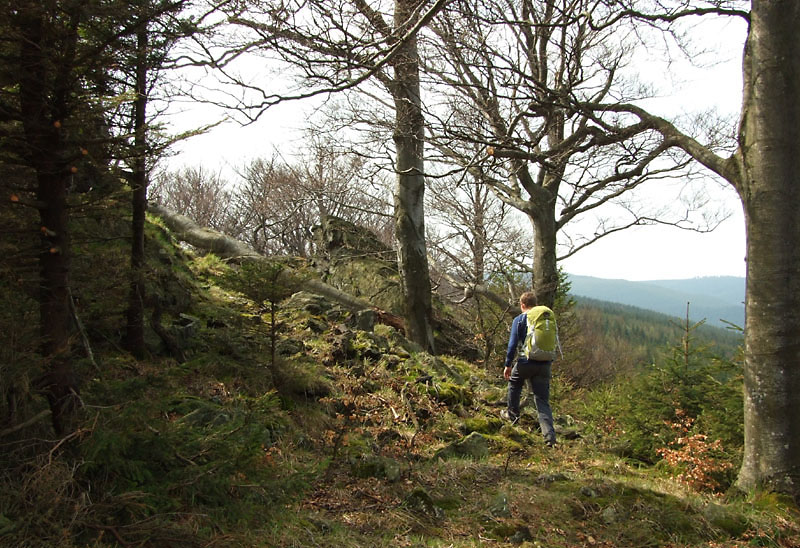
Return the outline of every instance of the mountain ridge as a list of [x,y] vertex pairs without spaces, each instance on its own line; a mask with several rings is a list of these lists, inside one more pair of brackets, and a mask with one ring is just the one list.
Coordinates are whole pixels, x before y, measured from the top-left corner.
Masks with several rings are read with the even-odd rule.
[[580,275],[568,274],[567,278],[571,286],[570,294],[578,298],[583,297],[633,306],[681,318],[688,316],[691,321],[705,320],[708,324],[722,327],[732,324],[742,327],[744,323],[744,301],[745,279],[731,276],[701,277],[681,280],[677,279],[634,281],[619,279],[609,279]]

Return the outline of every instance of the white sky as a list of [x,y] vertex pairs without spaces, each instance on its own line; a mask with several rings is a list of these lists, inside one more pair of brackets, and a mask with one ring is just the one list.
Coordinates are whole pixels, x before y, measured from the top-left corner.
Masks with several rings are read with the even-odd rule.
[[[745,276],[745,231],[741,205],[732,189],[721,190],[716,183],[709,183],[715,202],[724,204],[731,214],[714,232],[703,234],[665,227],[641,227],[614,234],[582,250],[561,264],[568,273],[606,278],[634,280],[681,279],[707,276]],[[209,132],[180,143],[174,150],[177,154],[168,162],[171,169],[187,166],[196,166],[228,172],[258,157],[269,157],[275,149],[289,157],[301,147],[302,129],[310,112],[310,106],[292,101],[269,109],[258,122],[244,128],[231,121]],[[714,58],[726,57],[716,66],[704,69],[690,69],[684,64],[660,65],[649,60],[644,61],[654,82],[673,90],[671,95],[647,104],[648,108],[666,117],[713,107],[724,113],[738,113],[741,105],[741,54],[745,28],[738,22],[720,24],[710,33],[705,29],[709,49],[715,51]],[[223,113],[205,106],[193,107],[174,120],[173,131],[186,130],[222,117]]]
[[641,280],[682,279],[710,276],[745,276],[745,234],[743,218],[740,207],[734,216],[726,221],[713,232],[702,234],[663,227],[642,227],[613,235],[582,250],[562,263],[563,268],[569,273],[610,279]]
[[[638,280],[681,279],[709,276],[745,276],[746,235],[742,207],[736,194],[730,186],[723,188],[711,182],[706,186],[716,205],[724,204],[730,215],[715,231],[704,234],[660,226],[639,227],[612,235],[582,250],[561,264],[568,273],[615,279]],[[713,108],[722,113],[737,115],[741,108],[742,86],[742,51],[746,29],[742,21],[736,20],[706,22],[696,28],[709,52],[701,61],[715,61],[714,67],[695,68],[685,63],[675,62],[668,67],[657,59],[642,60],[643,74],[654,82],[672,90],[669,96],[647,103],[648,109],[669,119],[677,115]]]

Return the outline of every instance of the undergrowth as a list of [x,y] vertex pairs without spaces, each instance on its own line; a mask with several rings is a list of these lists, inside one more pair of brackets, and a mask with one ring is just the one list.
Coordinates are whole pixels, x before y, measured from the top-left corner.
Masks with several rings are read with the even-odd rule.
[[[219,285],[232,268],[208,255],[187,263],[174,275],[161,271],[158,288],[179,288],[182,298],[173,301],[164,322],[182,345],[179,359],[153,339],[151,359],[136,362],[110,342],[122,315],[94,320],[95,362],[80,362],[85,381],[77,427],[68,437],[54,440],[43,420],[3,436],[0,463],[0,543],[4,546],[204,546],[466,547],[519,545],[528,547],[627,546],[800,546],[796,505],[775,495],[743,495],[728,490],[741,457],[741,382],[738,364],[714,359],[703,351],[680,352],[631,379],[589,390],[574,388],[566,378],[554,378],[552,394],[559,444],[554,450],[543,445],[532,404],[525,404],[521,421],[513,426],[499,419],[506,392],[499,371],[455,356],[434,357],[419,352],[394,329],[383,324],[365,330],[351,312],[314,294],[299,292],[286,298],[271,284],[254,302]],[[180,253],[158,255],[159,264],[184,263]],[[25,413],[32,417],[44,406],[30,395]],[[26,355],[6,352],[13,367],[22,367]],[[247,279],[246,293],[258,288],[257,280]]]

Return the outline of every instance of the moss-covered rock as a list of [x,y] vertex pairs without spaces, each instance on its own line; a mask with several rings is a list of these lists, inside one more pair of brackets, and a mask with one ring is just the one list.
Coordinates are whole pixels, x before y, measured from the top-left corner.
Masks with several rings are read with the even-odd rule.
[[386,338],[376,334],[364,331],[356,331],[347,341],[347,356],[351,359],[365,359],[371,361],[378,361],[391,350],[389,342]]
[[466,382],[463,376],[457,371],[439,358],[423,352],[413,355],[413,365],[420,371],[438,378],[446,379],[460,385],[464,385]]
[[312,315],[321,315],[331,310],[334,305],[324,297],[316,294],[304,291],[300,291],[293,294],[288,300],[283,303],[283,307],[302,311]]
[[478,432],[474,432],[438,451],[434,457],[443,459],[456,458],[467,458],[475,460],[483,459],[488,457],[489,453],[488,440]]
[[500,435],[523,446],[533,446],[540,438],[525,430],[516,426],[506,423],[500,428]]
[[405,338],[398,330],[393,327],[383,324],[377,324],[374,329],[374,333],[385,338],[389,343],[392,354],[396,355],[404,359],[409,359],[414,354],[422,352],[421,347]]
[[306,359],[287,361],[280,364],[274,371],[275,377],[281,393],[309,397],[315,399],[329,396],[332,391],[332,383],[319,363]]
[[489,514],[494,518],[511,518],[511,512],[509,506],[509,499],[507,493],[502,491],[497,493],[490,503],[489,508]]
[[389,481],[397,481],[401,475],[401,466],[399,462],[391,458],[375,455],[369,455],[355,460],[351,463],[351,470],[354,476],[363,478],[372,477]]
[[471,405],[473,398],[472,391],[467,387],[448,382],[443,382],[439,383],[433,382],[428,385],[426,390],[429,396],[451,407],[458,405],[462,405],[466,406]]
[[436,519],[444,516],[444,510],[435,504],[432,498],[428,492],[421,488],[416,488],[403,500],[403,505],[410,510],[418,514],[431,519]]
[[705,519],[715,527],[721,530],[727,535],[734,537],[739,537],[747,530],[749,525],[747,519],[730,508],[719,504],[709,503],[702,509],[702,514]]

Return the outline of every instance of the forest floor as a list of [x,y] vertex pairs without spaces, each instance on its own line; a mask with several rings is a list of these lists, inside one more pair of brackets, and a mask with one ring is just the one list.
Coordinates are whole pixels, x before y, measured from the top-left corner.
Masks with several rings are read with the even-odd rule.
[[[177,247],[165,243],[152,262],[161,268],[154,291],[166,304],[162,320],[169,345],[151,333],[151,359],[135,360],[112,342],[126,303],[126,286],[109,277],[88,277],[94,285],[82,311],[87,331],[95,335],[94,360],[78,363],[85,380],[81,396],[83,404],[71,435],[55,442],[44,421],[4,438],[0,475],[0,545],[12,547],[245,547],[438,547],[509,546],[565,548],[592,546],[619,547],[761,546],[800,547],[800,513],[795,502],[771,493],[719,492],[705,473],[720,472],[709,453],[687,454],[675,467],[653,453],[649,462],[634,457],[619,442],[620,427],[612,415],[600,421],[587,419],[588,391],[574,388],[556,372],[551,397],[560,442],[553,448],[543,445],[532,405],[526,401],[521,421],[514,426],[500,419],[506,391],[499,364],[488,366],[462,356],[431,356],[415,348],[394,327],[368,324],[336,303],[303,291],[281,299],[276,317],[241,293],[249,284],[259,290],[265,287],[250,271],[230,290],[230,267],[210,256],[188,259]],[[30,417],[42,412],[45,402],[31,396]],[[454,349],[468,335],[454,330],[448,341]]]

